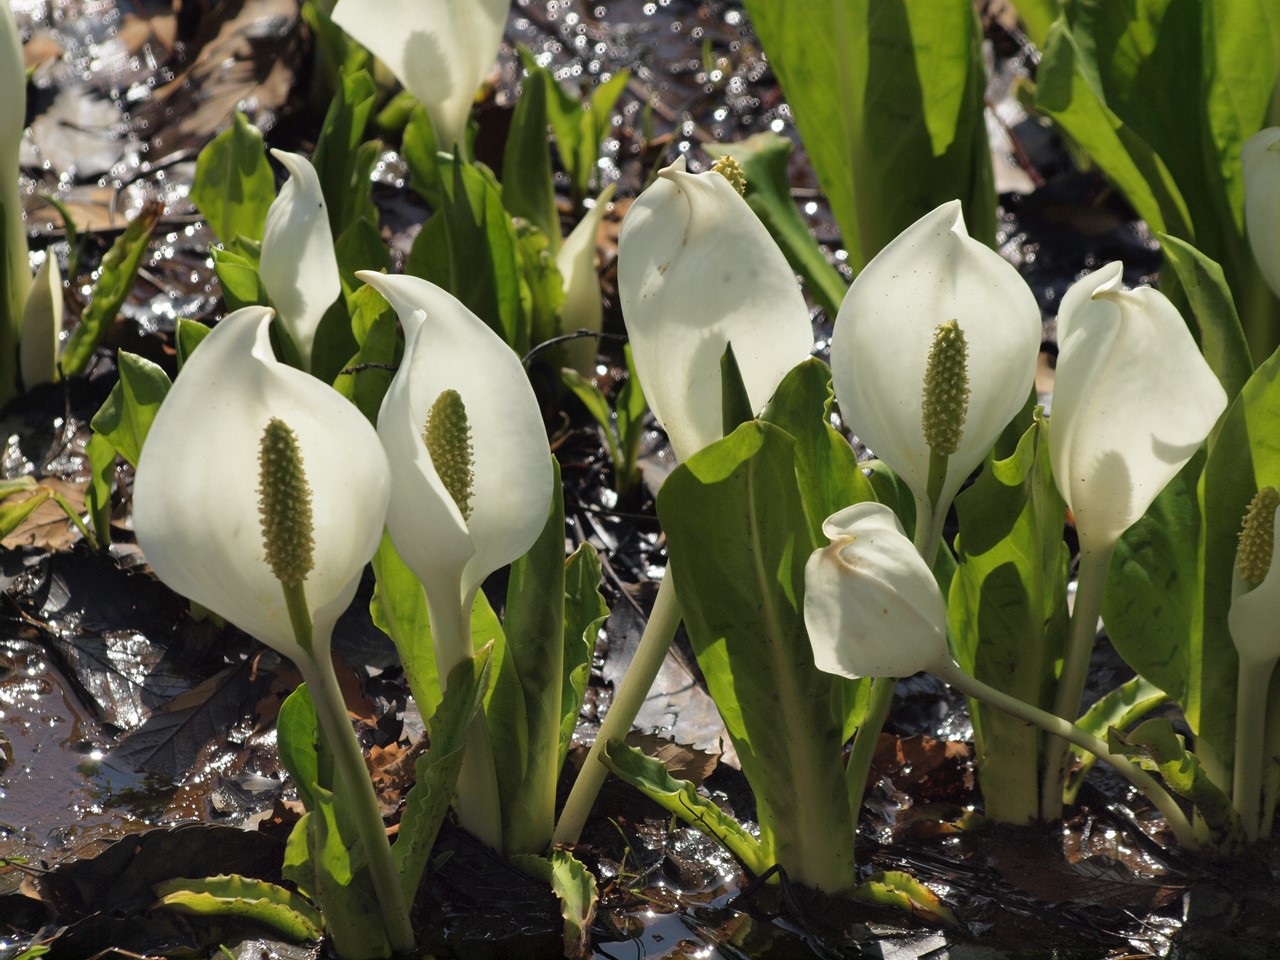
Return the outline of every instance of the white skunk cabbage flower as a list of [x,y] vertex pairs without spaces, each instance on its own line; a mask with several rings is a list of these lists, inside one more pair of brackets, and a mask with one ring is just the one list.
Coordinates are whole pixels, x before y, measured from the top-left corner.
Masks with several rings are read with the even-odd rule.
[[309,370],[315,336],[322,317],[341,292],[340,276],[326,206],[318,176],[312,164],[301,155],[273,149],[271,153],[282,163],[290,175],[267,212],[261,249],[259,275],[283,326],[299,353],[304,369]]
[[1274,487],[1264,487],[1251,502],[1241,535],[1233,584],[1233,597],[1228,616],[1229,630],[1241,661],[1257,666],[1274,662],[1280,655],[1280,561],[1280,523],[1276,522],[1280,509],[1280,496]]
[[[534,543],[545,524],[552,493],[552,463],[537,399],[517,355],[488,326],[445,290],[423,279],[361,271],[358,276],[384,296],[398,313],[407,338],[402,362],[386,393],[378,416],[378,433],[391,464],[392,488],[387,527],[399,555],[425,585],[432,606],[459,605],[469,613],[476,590],[489,574],[523,555]],[[442,675],[452,666],[441,664]]]
[[830,347],[833,384],[843,418],[862,441],[906,482],[919,502],[927,502],[932,436],[927,441],[925,383],[932,350],[943,326],[962,339],[968,401],[950,451],[937,503],[942,512],[1030,396],[1042,337],[1041,315],[1033,295],[1015,268],[993,250],[967,235],[960,202],[951,200],[922,217],[881,250],[856,277],[839,310]]
[[1122,263],[1113,262],[1077,281],[1064,296],[1058,316],[1059,349],[1051,414],[1048,421],[1050,458],[1056,485],[1073,514],[1083,553],[1110,550],[1127,528],[1146,513],[1154,499],[1194,454],[1226,407],[1226,394],[1197,347],[1180,314],[1164,295],[1152,288],[1121,290]]
[[1280,298],[1280,127],[1270,127],[1259,132],[1248,139],[1242,147],[1241,155],[1245,193],[1245,215],[1247,238],[1260,271],[1273,293]]
[[636,370],[652,411],[665,430],[678,460],[684,461],[722,436],[722,380],[719,362],[730,342],[753,410],[762,409],[788,371],[811,355],[813,335],[807,309],[793,272],[767,230],[727,177],[717,172],[688,174],[683,156],[661,171],[656,181],[637,198],[626,215],[618,240],[618,286]]
[[[321,381],[276,360],[269,340],[271,309],[254,306],[235,311],[220,322],[187,361],[150,427],[137,467],[133,495],[133,516],[137,539],[156,575],[173,590],[203,605],[297,663],[326,658],[333,625],[353,599],[363,570],[379,545],[390,496],[389,468],[375,431],[355,406]],[[282,588],[284,578],[302,583],[313,628],[312,648],[304,650],[297,640]],[[278,434],[272,422],[286,426],[302,469],[277,471],[264,450],[264,437]]]
[[496,60],[510,6],[509,0],[340,0],[332,11],[332,20],[385,64],[408,91],[427,109],[439,149],[448,152],[465,148],[466,125],[477,89]]
[[940,672],[951,664],[946,639],[946,607],[933,574],[889,507],[871,501],[854,504],[827,518],[822,527],[831,544],[812,553],[805,567],[804,619],[818,670],[844,677],[905,677],[921,671]]
[[64,301],[61,273],[55,256],[49,251],[44,262],[37,271],[24,308],[19,346],[19,368],[24,388],[29,389],[40,384],[53,382],[58,379],[57,363],[64,318]]

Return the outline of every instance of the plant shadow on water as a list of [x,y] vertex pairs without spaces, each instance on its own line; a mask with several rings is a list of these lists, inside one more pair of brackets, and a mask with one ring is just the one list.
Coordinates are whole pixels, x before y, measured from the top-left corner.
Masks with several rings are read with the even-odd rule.
[[[0,858],[0,958],[45,927],[55,956],[83,957],[114,946],[142,953],[242,940],[234,955],[309,956],[280,942],[247,940],[236,929],[179,924],[147,911],[155,878],[227,870],[278,879],[281,846],[299,810],[274,749],[273,715],[296,677],[236,631],[190,617],[185,603],[134,568],[140,561],[127,542],[105,558],[70,542],[58,514],[42,515],[3,551],[3,638],[0,642]],[[978,815],[964,702],[927,678],[903,683],[874,767],[858,838],[861,870],[905,869],[943,896],[961,917],[961,931],[936,930],[866,906],[815,900],[781,883],[752,887],[722,849],[615,782],[605,788],[578,852],[600,879],[602,898],[592,933],[596,958],[928,958],[1271,957],[1280,938],[1275,901],[1280,853],[1273,841],[1230,863],[1205,862],[1161,843],[1160,823],[1121,781],[1096,772],[1062,831],[986,826]],[[254,0],[201,15],[199,4],[13,4],[51,52],[37,73],[36,126],[24,189],[30,227],[65,265],[71,253],[58,215],[36,195],[51,192],[71,208],[81,226],[80,273],[70,282],[71,311],[84,307],[88,270],[127,216],[155,197],[168,205],[136,287],[107,343],[171,365],[175,319],[212,319],[221,295],[207,257],[211,236],[186,197],[196,152],[241,103],[280,147],[305,146],[315,117],[288,104],[306,49],[292,0]],[[479,154],[497,166],[519,66],[509,43],[523,43],[571,84],[628,66],[634,71],[600,162],[601,176],[634,197],[663,158],[680,152],[703,168],[698,142],[736,139],[767,128],[795,137],[788,110],[740,8],[719,0],[516,1],[495,87],[480,112]],[[1037,123],[1010,123],[1043,186],[1002,195],[1001,250],[1027,277],[1048,316],[1079,272],[1123,256],[1134,282],[1151,277],[1160,259],[1150,237],[1094,175],[1075,172],[1063,150]],[[665,559],[651,503],[620,505],[610,496],[599,435],[580,417],[555,435],[566,481],[568,538],[603,549],[610,608],[577,738],[589,742],[635,644]],[[436,849],[443,857],[415,907],[425,948],[472,958],[558,955],[558,913],[548,894],[450,828]],[[360,722],[384,802],[393,812],[423,730],[389,643],[367,620],[368,584],[335,635],[341,662],[349,710]],[[664,746],[675,769],[748,822],[755,812],[745,782],[721,747],[721,730],[688,647],[678,643],[638,724],[686,747]],[[104,353],[86,384],[36,390],[8,409],[5,476],[33,473],[82,497],[86,427],[114,372]],[[376,196],[402,255],[423,215],[398,156],[384,152]],[[799,149],[791,163],[795,198],[837,267],[846,260],[812,172]],[[987,30],[997,57],[992,95],[1009,103],[1008,78],[1025,69],[1026,54],[993,18]],[[620,330],[613,263],[620,202],[605,232],[606,330]],[[673,464],[653,432],[642,465],[652,491]],[[830,318],[814,314],[820,341],[830,338]],[[600,383],[618,382],[618,356]],[[1096,669],[1116,669],[1103,650]]]

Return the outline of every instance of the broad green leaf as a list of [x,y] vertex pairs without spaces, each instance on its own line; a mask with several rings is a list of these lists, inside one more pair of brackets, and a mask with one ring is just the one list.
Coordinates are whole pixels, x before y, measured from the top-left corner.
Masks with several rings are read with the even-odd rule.
[[[534,225],[524,220],[515,221],[516,250],[520,272],[520,292],[521,326],[528,329],[531,344],[542,343],[560,334],[560,316],[565,300],[564,280],[549,243],[550,238]],[[563,347],[554,347],[549,354],[553,358],[563,358],[566,352]],[[563,362],[563,359],[551,359],[552,364]]]
[[805,4],[747,0],[746,8],[795,116],[796,124],[844,238],[855,272],[906,227],[945,201],[961,198],[971,235],[994,243],[994,185],[983,115],[985,83],[981,52],[981,32],[972,4],[962,0],[906,0],[885,4],[874,0],[815,0]]
[[377,88],[371,75],[361,67],[351,69],[344,67],[323,123],[312,160],[320,181],[328,213],[332,236],[338,237],[363,216],[378,216],[370,200],[371,181],[368,176],[368,157],[361,157],[365,129],[377,95]]
[[[1069,555],[1061,536],[1066,508],[1051,476],[1045,426],[1039,418],[1023,436],[1011,458],[988,462],[975,483],[955,499],[960,531],[956,543],[958,563],[949,590],[948,617],[953,653],[961,667],[979,680],[1040,709],[1052,709],[1056,688],[1056,664],[1061,659],[1068,621],[1066,595]],[[998,822],[1029,823],[1039,818],[1043,733],[1001,710],[969,700],[987,816]]]
[[525,83],[526,89],[534,84],[543,85],[545,112],[553,132],[562,165],[577,191],[580,177],[578,169],[579,145],[583,136],[582,119],[584,108],[582,101],[562,88],[550,71],[538,65],[533,52],[520,45],[518,49],[522,64],[528,75]]
[[[370,220],[362,218],[356,220],[341,233],[335,243],[335,254],[338,264],[343,293],[349,310],[354,311],[353,297],[366,285],[355,275],[358,270],[369,270],[377,272],[390,272],[392,267],[390,253],[376,225]],[[362,342],[360,335],[357,331],[356,340]]]
[[548,144],[547,85],[532,80],[525,84],[513,114],[503,159],[502,198],[508,212],[515,217],[522,217],[537,227],[547,239],[552,253],[559,249],[561,242],[561,230]]
[[29,475],[25,475],[11,479],[0,481],[0,501],[18,492],[24,492],[34,490],[37,485],[35,478]]
[[1231,600],[1232,569],[1240,526],[1247,504],[1259,488],[1280,480],[1280,350],[1258,367],[1225,413],[1208,456],[1198,492],[1204,519],[1203,548],[1203,641],[1192,664],[1191,677],[1196,700],[1184,705],[1192,730],[1196,733],[1195,752],[1216,779],[1222,777],[1233,749],[1237,659],[1226,622]]
[[416,762],[416,784],[406,798],[396,842],[392,848],[406,902],[413,903],[438,833],[451,802],[463,758],[463,751],[472,722],[490,685],[490,647],[484,646],[471,658],[458,664],[449,674],[447,690],[430,722],[431,744],[428,753]]
[[403,157],[409,169],[411,186],[420,193],[432,207],[438,207],[443,200],[446,188],[444,170],[449,162],[448,156],[440,154],[429,116],[423,106],[415,102],[403,131],[402,144]]
[[764,131],[739,142],[726,144],[706,144],[704,148],[713,156],[731,155],[741,166],[747,179],[746,199],[782,250],[792,268],[802,276],[812,296],[829,318],[835,318],[848,286],[830,263],[803,219],[791,194],[788,167],[792,144],[789,139],[771,131]]
[[564,514],[559,464],[553,459],[553,494],[543,530],[530,550],[511,565],[503,627],[506,642],[505,655],[495,676],[486,710],[501,802],[503,843],[506,855],[543,853],[550,845],[554,824],[565,665],[565,537]]
[[1062,0],[1013,0],[1013,4],[1029,39],[1039,48],[1043,49],[1049,28],[1061,13]]
[[144,358],[126,351],[120,351],[118,358],[119,379],[106,400],[90,422],[93,431],[111,444],[127,462],[136,467],[149,429],[171,386],[169,378],[160,366]]
[[128,225],[103,258],[99,275],[93,286],[89,303],[67,343],[59,364],[64,376],[73,376],[82,372],[124,303],[132,287],[142,260],[145,255],[154,229],[164,209],[160,202],[148,202]]
[[215,247],[212,251],[216,273],[222,288],[223,296],[228,312],[250,305],[265,305],[271,302],[259,275],[257,261],[236,250]]
[[609,609],[599,589],[601,580],[601,561],[594,547],[585,542],[566,560],[564,611],[564,654],[558,770],[562,767],[572,740],[589,677],[597,632],[609,614]]
[[700,796],[692,783],[672,778],[664,763],[618,741],[610,741],[600,756],[611,771],[670,813],[714,839],[736,857],[751,875],[760,876],[774,865],[774,860],[765,846],[711,800]]
[[353,401],[371,423],[375,424],[382,400],[393,376],[401,341],[398,335],[398,321],[395,313],[378,292],[367,286],[359,289],[351,296],[352,328],[360,347],[334,382],[335,390]]
[[[1201,645],[1200,611],[1203,593],[1198,543],[1202,534],[1201,515],[1196,496],[1196,483],[1205,464],[1204,454],[1197,454],[1157,497],[1146,515],[1124,533],[1113,555],[1104,596],[1102,616],[1113,646],[1133,669],[1184,707],[1193,730],[1199,730],[1201,716],[1196,663]],[[1235,655],[1231,653],[1231,672],[1234,679]],[[1227,709],[1234,715],[1234,701]]]
[[374,594],[370,604],[370,614],[374,624],[391,638],[399,655],[411,691],[423,718],[432,716],[439,707],[442,694],[431,637],[425,594],[421,583],[396,552],[389,534],[384,533],[379,548],[372,561],[376,582]]
[[316,908],[297,893],[267,881],[232,874],[203,878],[175,878],[153,885],[153,891],[158,899],[153,907],[191,916],[217,916],[260,924],[286,938],[296,940],[319,940],[323,935],[324,919]]
[[[1169,700],[1167,694],[1142,676],[1136,676],[1098,699],[1077,721],[1075,725],[1102,740],[1110,727],[1125,728]],[[1096,756],[1073,744],[1070,748],[1074,759],[1069,765],[1070,772],[1064,795],[1066,802],[1073,803],[1087,773],[1097,761]]]
[[573,178],[573,188],[575,205],[580,208],[583,200],[591,193],[601,146],[603,141],[612,128],[612,115],[615,104],[630,79],[629,70],[620,70],[594,88],[586,102],[586,109],[579,114],[580,137],[577,144],[578,157]]
[[556,847],[545,857],[525,855],[512,858],[515,865],[531,876],[548,884],[560,902],[564,926],[564,957],[586,957],[590,952],[590,926],[595,915],[598,892],[595,878],[580,861],[576,860],[568,850]]
[[238,236],[257,241],[262,239],[267,211],[276,196],[274,175],[266,157],[262,135],[243,113],[237,111],[232,125],[204,147],[198,158],[190,197],[219,240],[226,246]]
[[739,426],[754,419],[756,411],[752,407],[731,342],[726,344],[720,360],[722,435],[728,435]]
[[1108,749],[1128,758],[1146,770],[1158,772],[1170,790],[1192,802],[1207,828],[1214,846],[1225,851],[1243,844],[1243,833],[1240,821],[1225,791],[1212,781],[1205,772],[1195,754],[1186,750],[1182,737],[1176,733],[1168,719],[1156,718],[1146,721],[1128,735],[1113,728],[1107,734]]
[[1111,109],[1087,58],[1083,55],[1075,35],[1062,19],[1051,26],[1037,78],[1036,107],[1051,116],[1085,149],[1154,231],[1171,233],[1189,239],[1194,236],[1186,203],[1166,165],[1150,144]]
[[1182,239],[1168,234],[1159,234],[1159,240],[1166,260],[1175,270],[1180,284],[1192,310],[1199,333],[1199,342],[1206,361],[1214,372],[1227,394],[1228,402],[1234,399],[1251,374],[1253,366],[1249,350],[1231,292],[1221,266]]
[[179,372],[201,341],[211,332],[211,328],[200,322],[183,318],[178,318],[176,325],[175,345],[177,354],[177,363]]
[[803,621],[804,566],[815,545],[797,486],[793,439],[768,422],[752,421],[695,455],[667,478],[658,497],[658,514],[668,538],[670,568],[681,597],[684,621],[700,665],[756,796],[764,855],[781,863],[795,881],[834,893],[853,883],[852,831],[840,757],[844,715],[842,688],[833,677],[816,670]]
[[930,888],[909,874],[899,871],[878,871],[859,884],[853,891],[853,897],[858,901],[915,915],[920,918],[958,928],[959,922],[955,915]]

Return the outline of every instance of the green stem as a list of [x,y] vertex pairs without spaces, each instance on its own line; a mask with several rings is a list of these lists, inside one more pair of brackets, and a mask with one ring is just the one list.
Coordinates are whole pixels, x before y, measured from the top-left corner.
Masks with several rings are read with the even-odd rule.
[[889,713],[897,680],[891,677],[879,677],[872,680],[866,711],[864,717],[855,734],[853,746],[845,771],[850,810],[855,835],[871,765],[881,731]]
[[1233,790],[1232,795],[1234,807],[1239,815],[1247,838],[1251,841],[1258,839],[1261,825],[1261,800],[1265,750],[1267,697],[1276,658],[1261,662],[1240,658],[1238,671]]
[[[1113,543],[1101,550],[1082,551],[1074,605],[1070,622],[1068,642],[1055,696],[1054,713],[1069,722],[1077,716],[1097,633],[1097,624],[1101,611],[1106,578],[1115,544]],[[1062,816],[1067,743],[1065,739],[1050,736],[1045,746],[1044,778],[1041,794],[1041,818],[1048,823]]]
[[363,847],[390,946],[395,954],[409,954],[416,947],[408,909],[376,796],[362,750],[356,738],[328,651],[328,643],[323,644],[324,654],[318,658],[310,655],[313,641],[311,620],[306,608],[303,586],[282,586],[298,642],[309,655],[296,662],[315,706],[320,729],[333,755],[341,789],[335,792],[336,801],[348,806],[358,839]]
[[[496,852],[502,850],[502,828],[500,798],[486,718],[482,707],[469,728],[460,771],[457,780],[454,806],[461,826]],[[436,654],[437,670],[442,692],[453,668],[474,655],[471,635],[470,612],[475,593],[462,601],[460,582],[453,580],[426,590],[429,621]]]
[[953,661],[934,666],[932,671],[941,679],[970,697],[986,702],[1046,731],[1064,742],[1074,743],[1110,765],[1145,795],[1160,812],[1181,844],[1189,848],[1196,848],[1201,844],[1189,819],[1171,795],[1150,775],[1124,757],[1112,753],[1104,742],[1074,724],[1009,695],[967,674]]
[[577,842],[608,771],[599,755],[611,739],[624,739],[650,690],[665,659],[681,619],[681,611],[672,578],[669,572],[660,585],[653,609],[631,662],[619,686],[557,822],[553,843],[573,844]]

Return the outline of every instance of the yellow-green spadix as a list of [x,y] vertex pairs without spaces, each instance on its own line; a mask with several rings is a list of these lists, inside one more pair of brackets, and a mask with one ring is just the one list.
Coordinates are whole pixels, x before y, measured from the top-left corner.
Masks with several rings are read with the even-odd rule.
[[280,582],[273,572],[263,535],[261,450],[264,433],[274,419],[288,426],[310,497],[310,557],[303,586],[313,626],[311,658],[324,655],[334,623],[353,599],[362,571],[379,544],[390,495],[389,467],[375,432],[356,407],[327,385],[276,360],[270,342],[271,310],[257,306],[240,309],[224,318],[192,354],[160,408],[145,441],[134,482],[133,515],[138,542],[157,576],[175,591],[198,602],[295,661],[308,656],[298,645]]

